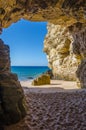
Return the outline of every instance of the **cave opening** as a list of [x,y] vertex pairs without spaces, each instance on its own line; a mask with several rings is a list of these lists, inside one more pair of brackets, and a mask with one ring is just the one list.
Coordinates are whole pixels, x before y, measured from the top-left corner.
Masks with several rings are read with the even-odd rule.
[[[44,39],[47,33],[47,22],[32,22],[22,19],[16,23],[13,24],[9,27],[5,29],[3,29],[3,33],[2,33],[1,37],[5,43],[6,44],[8,44],[10,48],[11,66],[11,70],[13,73],[17,73],[19,80],[25,80],[27,78],[32,78],[36,77],[44,72],[45,72],[50,68],[46,67],[48,66],[48,62],[46,56],[47,55],[43,52],[44,44]],[[24,67],[28,69],[25,69],[26,73],[24,73]],[[39,67],[40,65],[40,69]],[[35,67],[37,68],[34,68]]]
[[[47,27],[48,29],[48,33],[44,41],[45,45],[44,50],[46,52],[49,66],[52,68],[53,72],[56,76],[56,77],[69,79],[69,80],[73,79],[78,78],[78,83],[80,88],[84,88],[83,90],[79,89],[76,92],[76,88],[72,91],[68,91],[70,84],[63,82],[67,88],[67,92],[62,88],[62,84],[56,83],[58,84],[51,84],[51,93],[50,88],[47,92],[41,91],[38,87],[38,93],[29,93],[28,88],[23,89],[16,75],[10,72],[10,53],[9,46],[5,45],[3,41],[0,39],[0,129],[4,129],[1,126],[12,125],[5,130],[18,130],[35,129],[39,130],[54,129],[78,129],[83,130],[81,129],[86,129],[86,110],[83,108],[86,108],[86,91],[84,91],[86,88],[86,0],[55,0],[5,0],[5,2],[2,0],[0,2],[0,32],[1,34],[2,28],[6,28],[13,23],[18,21],[22,18],[32,21],[46,21],[49,23]],[[28,107],[28,111],[26,113],[25,95],[26,95]],[[20,33],[22,38],[24,38],[24,34],[22,30]],[[15,41],[13,46],[17,47],[20,42],[17,45]],[[71,88],[75,87],[75,85],[71,83]],[[11,43],[13,42],[4,42],[7,44]],[[41,62],[41,61],[35,58],[35,60]],[[60,86],[60,92],[58,87],[55,86]],[[26,59],[22,57],[22,61]],[[38,52],[37,52],[33,57],[35,57]],[[27,57],[29,62],[30,57]],[[23,121],[22,119],[26,116],[26,117]],[[25,44],[24,44],[23,48],[24,50]],[[12,51],[11,49],[11,53],[14,54]],[[27,47],[25,50],[29,49]],[[18,53],[14,51],[19,56]],[[19,58],[18,62],[21,60]],[[52,87],[53,89],[55,91],[52,91]],[[11,124],[16,124],[14,126]],[[32,40],[34,39],[32,36]],[[36,45],[35,51],[37,47]],[[8,34],[7,37],[8,40]],[[11,40],[11,34],[10,37]],[[15,40],[15,38],[12,39]],[[25,54],[26,52],[22,54]],[[30,52],[31,48],[29,51]]]

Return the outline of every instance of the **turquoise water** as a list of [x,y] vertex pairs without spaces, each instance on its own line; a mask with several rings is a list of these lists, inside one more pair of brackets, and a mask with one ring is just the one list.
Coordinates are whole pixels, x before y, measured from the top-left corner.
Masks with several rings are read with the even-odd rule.
[[18,75],[18,79],[21,80],[30,80],[35,78],[45,72],[49,70],[50,69],[46,66],[39,66],[41,67],[37,66],[36,67],[30,66],[12,66],[11,69],[12,72],[17,74]]

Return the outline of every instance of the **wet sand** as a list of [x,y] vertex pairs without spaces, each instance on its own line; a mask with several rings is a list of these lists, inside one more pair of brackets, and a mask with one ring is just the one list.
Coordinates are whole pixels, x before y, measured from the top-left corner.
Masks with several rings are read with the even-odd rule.
[[21,82],[21,83],[23,87],[26,98],[27,104],[27,115],[24,120],[17,124],[12,126],[6,127],[5,130],[86,130],[86,90],[82,89],[78,89],[75,82],[56,81],[52,81],[51,84],[52,85],[40,86],[30,86],[31,84],[27,82]]

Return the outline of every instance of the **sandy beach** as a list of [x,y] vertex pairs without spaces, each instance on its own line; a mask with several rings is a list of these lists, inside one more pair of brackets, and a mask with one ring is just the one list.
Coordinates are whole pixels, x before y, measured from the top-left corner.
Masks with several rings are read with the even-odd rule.
[[21,84],[23,87],[26,98],[27,106],[27,115],[24,120],[23,120],[19,123],[15,125],[10,126],[5,128],[5,130],[86,130],[86,90],[78,88],[75,82],[56,80],[52,80],[51,83],[51,85],[35,86],[35,87],[31,85],[31,82],[27,81],[21,81]]
[[22,84],[23,88],[27,88],[29,92],[33,92],[37,93],[35,92],[39,93],[37,92],[44,93],[51,93],[61,91],[62,92],[63,91],[64,93],[64,89],[66,91],[73,91],[74,89],[74,91],[80,88],[77,87],[77,86],[76,82],[72,81],[68,81],[58,80],[51,80],[51,84],[49,85],[45,85],[35,86],[31,85],[31,81],[27,81],[29,80],[25,81],[21,81],[21,86]]

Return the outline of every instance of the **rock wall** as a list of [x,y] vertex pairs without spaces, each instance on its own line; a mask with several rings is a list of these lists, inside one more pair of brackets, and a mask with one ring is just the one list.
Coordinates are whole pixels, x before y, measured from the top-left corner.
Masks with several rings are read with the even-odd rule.
[[78,21],[85,23],[86,23],[86,0],[4,0],[0,0],[0,23],[1,27],[7,27],[14,22],[16,22],[20,19],[22,18],[33,21],[47,21],[55,24],[59,24],[63,26],[67,26],[72,25],[72,24],[77,22]]
[[[82,58],[81,53],[77,55],[75,52],[79,47],[78,48],[79,44],[78,45],[76,45],[78,40],[74,37],[79,37],[80,35],[81,39],[83,39],[83,35],[78,33],[79,31],[81,32],[80,28],[78,26],[78,32],[76,28],[76,35],[75,33],[70,31],[70,35],[68,29],[68,28],[72,28],[76,23],[80,23],[83,24],[82,28],[86,27],[86,0],[5,0],[5,2],[2,0],[0,0],[0,34],[2,30],[2,28],[5,28],[9,26],[13,23],[16,22],[22,18],[25,19],[33,21],[47,21],[54,24],[48,24],[48,36],[46,37],[45,44],[45,52],[47,53],[48,57],[49,65],[53,70],[54,74],[60,78],[64,78],[68,80],[75,80],[76,78],[75,73],[76,69]],[[46,46],[48,46],[49,49],[47,51],[46,47],[47,48]],[[82,43],[83,45],[84,43],[84,42]],[[86,39],[85,41],[86,44]],[[76,49],[73,48],[75,47]]]
[[10,71],[10,61],[9,52],[10,54],[9,46],[5,45],[4,44],[2,40],[0,38],[0,73],[2,73],[6,71]]
[[[53,24],[48,24],[48,35],[46,36],[45,43],[44,51],[46,52],[48,58],[49,64],[49,65],[53,70],[54,75],[57,77],[57,76],[62,79],[72,80],[76,80],[75,72],[78,66],[77,74],[77,78],[78,76],[82,88],[85,87],[86,89],[86,66],[85,50],[86,38],[86,0],[4,0],[0,0],[0,34],[2,33],[2,29],[7,27],[11,25],[12,23],[16,22],[22,18],[25,19],[32,21],[47,21]],[[4,124],[9,124],[14,123],[20,120],[25,115],[25,111],[23,103],[24,99],[24,95],[19,82],[17,78],[14,74],[10,73],[10,64],[9,51],[9,47],[4,45],[2,41],[0,39],[0,53],[3,57],[0,57],[0,106],[0,122]]]
[[74,40],[72,36],[69,32],[69,30],[65,27],[60,26],[62,25],[56,25],[49,23],[48,22],[47,30],[48,28],[48,33],[45,39],[44,44],[44,52],[46,52],[49,65],[49,66],[53,71],[55,78],[59,79],[70,80],[76,80],[76,73],[75,73],[77,69],[78,65],[80,62],[81,61],[80,56],[74,54],[73,49],[73,40]]
[[11,73],[10,70],[10,62],[9,51],[10,53],[9,48],[9,46],[5,45],[1,39],[0,40],[0,126],[3,125],[9,125],[15,123],[16,123],[21,120],[21,119],[25,117],[26,114],[25,105],[24,93],[18,80],[17,75]]
[[[72,44],[73,41],[77,41],[74,38],[74,33],[72,36],[72,33],[69,34],[68,30],[69,26],[71,29],[75,23],[76,24],[77,22],[82,24],[83,22],[83,28],[86,27],[86,0],[4,0],[0,0],[0,34],[2,30],[2,28],[5,28],[9,26],[13,23],[16,22],[22,18],[25,19],[32,21],[47,21],[53,24],[49,25],[51,24],[48,24],[48,36],[46,37],[45,44],[45,49],[44,49],[48,56],[49,65],[53,70],[54,75],[57,77],[57,76],[62,79],[73,80],[77,79],[76,78],[75,72],[79,63],[81,62],[81,53],[80,55],[76,55],[73,51],[74,46],[76,46],[75,42]],[[47,46],[46,48],[47,45],[50,49],[46,50]],[[50,41],[54,41],[49,44],[51,45],[48,45]],[[80,27],[78,30],[79,31]],[[50,32],[51,30],[51,34]]]
[[[79,87],[84,88],[86,88],[86,28],[85,24],[78,22],[68,27],[63,27],[60,25],[56,25],[49,23],[47,27],[48,31],[48,33],[45,39],[44,44],[44,52],[46,52],[48,61],[49,62],[49,66],[53,71],[55,78],[59,79],[70,80],[77,80],[78,82]],[[78,76],[79,82],[77,79]]]
[[86,88],[86,26],[83,24],[79,22],[69,27],[69,30],[71,34],[72,35],[74,40],[73,43],[73,53],[78,56],[82,58],[79,59],[81,59],[81,63],[78,68],[76,73],[78,78],[80,82],[80,87],[85,88]]

